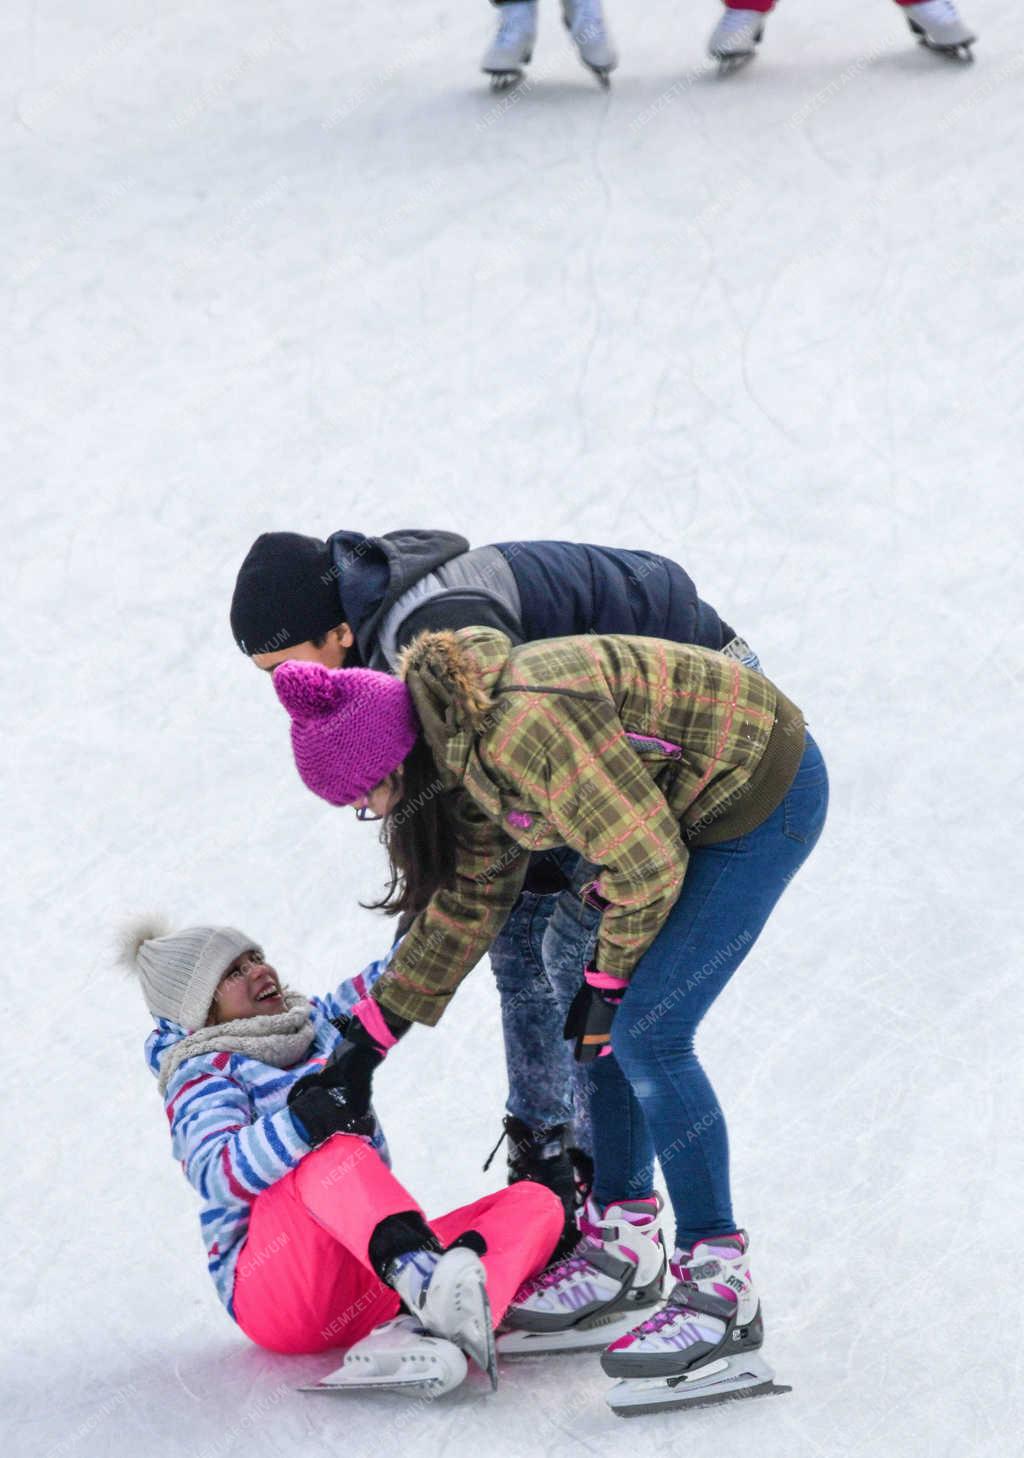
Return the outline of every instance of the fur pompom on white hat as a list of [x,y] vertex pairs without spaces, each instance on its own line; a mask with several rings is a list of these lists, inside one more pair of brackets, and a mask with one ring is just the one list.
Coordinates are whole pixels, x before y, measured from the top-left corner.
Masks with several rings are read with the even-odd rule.
[[133,974],[138,974],[137,958],[143,943],[152,940],[170,935],[172,929],[169,920],[157,914],[150,914],[133,918],[122,925],[118,930],[116,935],[117,963]]

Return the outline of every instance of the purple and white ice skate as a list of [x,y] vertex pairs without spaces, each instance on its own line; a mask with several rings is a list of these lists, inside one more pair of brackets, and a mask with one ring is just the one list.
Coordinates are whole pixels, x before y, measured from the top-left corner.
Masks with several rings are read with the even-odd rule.
[[653,1311],[663,1300],[662,1284],[666,1267],[666,1255],[659,1225],[661,1198],[656,1195],[641,1199],[615,1202],[603,1209],[590,1196],[580,1217],[581,1239],[572,1253],[522,1285],[508,1308],[497,1344],[499,1353],[505,1356],[547,1352],[601,1350],[611,1340],[633,1328],[640,1317]]
[[600,1362],[606,1374],[620,1379],[606,1397],[610,1407],[621,1416],[633,1416],[679,1406],[700,1406],[743,1398],[789,1392],[791,1388],[774,1384],[774,1373],[758,1352],[764,1339],[760,1305],[749,1267],[747,1234],[742,1231],[697,1242],[691,1250],[675,1250],[669,1266],[675,1282],[665,1306],[612,1344],[605,1350]]

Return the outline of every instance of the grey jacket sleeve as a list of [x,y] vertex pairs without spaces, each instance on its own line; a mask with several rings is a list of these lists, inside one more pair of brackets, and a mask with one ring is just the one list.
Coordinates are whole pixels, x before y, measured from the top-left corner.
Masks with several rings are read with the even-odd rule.
[[411,611],[398,628],[396,636],[397,649],[403,648],[423,631],[456,630],[466,627],[481,626],[495,628],[506,634],[516,645],[525,641],[521,624],[504,605],[491,595],[467,590],[453,590],[440,596],[433,597]]

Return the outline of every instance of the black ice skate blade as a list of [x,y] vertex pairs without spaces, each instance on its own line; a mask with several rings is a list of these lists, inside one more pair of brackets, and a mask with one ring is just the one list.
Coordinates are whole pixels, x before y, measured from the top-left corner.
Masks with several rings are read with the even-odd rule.
[[792,1386],[767,1381],[749,1387],[710,1393],[672,1400],[611,1408],[617,1416],[627,1418],[682,1409],[716,1406],[745,1399],[775,1395],[782,1395],[792,1391]]
[[611,86],[611,72],[607,69],[588,66],[587,69],[591,71],[596,78],[599,84],[603,90],[609,90]]

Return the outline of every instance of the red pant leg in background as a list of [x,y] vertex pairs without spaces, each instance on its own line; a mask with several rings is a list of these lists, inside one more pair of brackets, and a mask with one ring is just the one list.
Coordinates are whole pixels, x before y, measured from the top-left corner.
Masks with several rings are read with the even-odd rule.
[[[258,1196],[254,1203],[248,1236],[238,1259],[233,1306],[239,1326],[256,1344],[278,1352],[309,1353],[350,1346],[398,1311],[398,1298],[373,1272],[366,1253],[373,1230],[385,1216],[420,1207],[364,1140],[339,1134],[306,1157],[296,1169]],[[563,1216],[560,1201],[544,1187],[521,1182],[430,1222],[445,1246],[466,1229],[478,1230],[487,1244],[484,1262],[496,1322],[521,1282],[545,1263],[561,1232]]]

